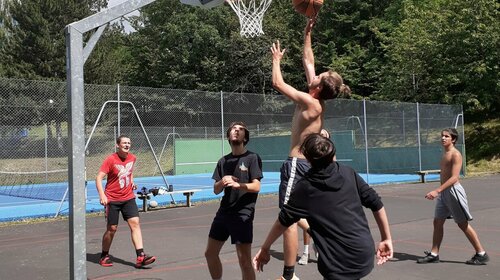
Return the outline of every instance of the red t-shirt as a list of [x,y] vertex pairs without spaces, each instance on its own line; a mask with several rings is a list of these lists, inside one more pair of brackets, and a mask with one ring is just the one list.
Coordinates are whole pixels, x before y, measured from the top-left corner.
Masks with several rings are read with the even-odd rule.
[[105,159],[99,171],[103,172],[107,174],[107,181],[105,189],[105,194],[109,201],[124,201],[136,198],[132,187],[132,174],[134,165],[136,161],[136,156],[130,153],[128,155],[126,159],[121,159],[116,152]]

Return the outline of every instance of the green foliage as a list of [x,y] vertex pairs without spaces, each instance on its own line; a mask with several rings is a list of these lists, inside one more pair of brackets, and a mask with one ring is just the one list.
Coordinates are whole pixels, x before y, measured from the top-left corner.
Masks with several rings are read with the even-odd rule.
[[242,38],[239,34],[239,23],[237,17],[228,5],[223,6],[213,9],[202,9],[166,0],[168,1],[158,1],[143,9],[140,17],[136,19],[135,27],[137,31],[131,35],[131,45],[130,49],[134,60],[130,80],[130,84],[161,87],[193,89],[210,91],[263,92],[270,90],[267,82],[270,76],[269,49],[271,40],[267,36],[268,30],[263,37],[251,39]]
[[[500,110],[499,92],[500,86],[499,53],[500,22],[498,18],[499,4],[493,0],[393,0],[339,0],[325,1],[313,32],[313,43],[317,73],[332,69],[339,72],[358,98],[367,97],[372,99],[455,104],[463,104],[468,115],[484,117],[497,117]],[[227,4],[211,9],[201,9],[170,0],[159,0],[141,9],[140,15],[132,19],[136,31],[127,35],[119,25],[111,26],[103,35],[86,64],[85,79],[86,83],[135,85],[157,87],[179,88],[197,91],[210,91],[249,92],[270,95],[276,94],[270,84],[271,74],[270,45],[278,39],[287,50],[282,65],[285,81],[299,89],[305,89],[306,85],[302,64],[303,29],[306,21],[305,17],[295,12],[290,1],[274,1],[264,16],[263,36],[251,39],[241,38],[238,18]],[[0,13],[0,75],[28,79],[40,79],[65,80],[65,55],[64,26],[99,11],[107,4],[107,0],[81,0],[77,1],[35,0],[31,1],[7,1],[10,13]],[[138,100],[149,100],[144,96],[139,96]],[[187,97],[195,97],[196,93],[189,93]]]
[[499,81],[499,39],[500,22],[498,18],[499,2],[491,0],[468,1],[464,0],[415,1],[405,0],[400,9],[403,19],[399,26],[387,36],[385,43],[389,60],[382,72],[383,78],[379,98],[406,101],[413,101],[433,103],[463,104],[467,113],[484,115],[492,117],[498,116],[500,102],[498,96],[500,87]]
[[127,80],[127,77],[130,73],[130,64],[132,60],[130,52],[128,35],[124,33],[124,28],[116,24],[111,24],[106,30],[101,37],[91,54],[84,67],[84,77],[86,82],[96,84],[111,84],[122,83]]
[[[66,47],[64,30],[66,25],[93,14],[107,5],[107,0],[83,0],[73,1],[37,0],[35,1],[7,1],[8,14],[6,10],[0,13],[0,67],[0,76],[20,79],[66,81]],[[61,122],[67,119],[67,111],[64,102],[66,94],[64,83],[58,90],[50,90],[36,83],[26,82],[26,88],[10,87],[6,80],[2,92],[5,104],[14,104],[18,106],[27,105],[23,110],[17,110],[10,107],[2,107],[2,110],[11,110],[11,114],[2,114],[6,122],[10,118],[18,120],[18,124],[33,125],[55,121],[56,131],[60,133]],[[127,43],[126,36],[119,26],[113,25],[103,35],[86,64],[85,71],[85,80],[97,83],[115,83],[124,79],[128,72],[128,50],[124,47]],[[57,100],[61,103],[47,107],[49,99]],[[91,35],[86,33],[87,38]]]
[[316,69],[320,72],[329,69],[338,71],[343,77],[345,81],[356,94],[367,97],[378,91],[380,75],[380,65],[384,63],[383,51],[380,45],[379,33],[392,29],[391,21],[383,21],[391,1],[356,1],[334,1],[326,2],[320,12],[318,24],[313,35],[317,43],[315,55],[319,65],[324,67]]
[[31,1],[14,1],[8,2],[9,8],[9,17],[4,22],[8,38],[0,50],[0,61],[8,65],[5,76],[32,79],[66,80],[65,64],[65,45],[64,28],[67,24],[83,18],[95,12],[96,4],[104,1],[79,0],[75,1],[37,0]]
[[500,146],[497,144],[500,143],[500,119],[496,119],[485,122],[475,122],[465,125],[465,134],[467,149],[467,159],[474,164],[481,160],[489,161],[500,160]]

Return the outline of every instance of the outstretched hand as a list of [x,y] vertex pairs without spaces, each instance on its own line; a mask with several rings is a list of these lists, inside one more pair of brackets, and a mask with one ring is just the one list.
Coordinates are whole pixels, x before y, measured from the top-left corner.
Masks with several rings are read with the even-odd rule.
[[318,15],[317,13],[310,18],[307,19],[306,27],[305,28],[304,33],[310,33],[313,28],[316,22]]
[[271,49],[273,60],[274,61],[280,61],[282,58],[284,54],[286,49],[281,50],[280,43],[278,39],[276,42],[277,43],[273,43]]

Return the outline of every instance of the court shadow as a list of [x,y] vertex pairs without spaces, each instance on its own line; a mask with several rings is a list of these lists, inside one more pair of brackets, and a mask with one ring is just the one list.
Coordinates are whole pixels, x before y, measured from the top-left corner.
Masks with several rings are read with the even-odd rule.
[[[416,259],[422,258],[425,256],[423,255],[414,255],[405,253],[395,252],[394,251],[393,258],[389,261],[391,262],[408,261],[412,261],[416,262],[418,260]],[[440,262],[443,263],[450,263],[461,264],[465,264],[465,262],[458,261],[444,260],[441,259]]]
[[317,259],[313,259],[309,258],[308,263],[317,263],[318,262]]
[[[112,263],[117,263],[129,266],[135,266],[135,263],[118,258],[112,255],[110,259],[114,262]],[[99,264],[99,262],[101,254],[99,253],[95,253],[93,254],[87,253],[87,261],[89,261],[93,263]],[[147,269],[149,267],[144,267],[144,269]]]
[[416,262],[418,258],[422,258],[424,256],[419,256],[405,253],[395,252],[393,254],[393,258],[389,261],[393,262],[404,261],[414,261]]
[[[283,252],[279,252],[271,249],[270,252],[271,257],[272,257],[278,260],[283,261],[284,259],[284,254]],[[310,258],[308,262],[309,263],[317,263],[317,261],[316,259],[312,259]],[[298,261],[300,259],[300,255],[299,257],[298,255],[296,261]]]
[[284,256],[283,252],[279,252],[271,249],[270,251],[270,255],[274,258],[282,261],[284,260]]
[[466,265],[466,262],[464,261],[458,261],[444,260],[440,260],[441,263],[445,263],[458,264]]

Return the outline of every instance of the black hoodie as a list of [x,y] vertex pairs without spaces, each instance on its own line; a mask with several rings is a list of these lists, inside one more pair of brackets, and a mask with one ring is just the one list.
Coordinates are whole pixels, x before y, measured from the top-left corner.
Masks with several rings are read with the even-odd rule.
[[288,227],[302,218],[306,218],[310,226],[310,234],[314,241],[319,254],[318,269],[325,279],[359,279],[367,275],[373,269],[374,263],[375,246],[364,211],[363,206],[369,208],[373,211],[379,211],[383,206],[380,197],[352,168],[334,162],[322,169],[312,168],[306,173],[304,178],[299,180],[292,191],[288,202],[279,214],[279,220],[281,224]]

